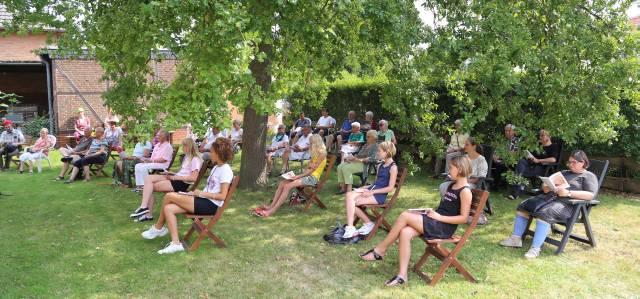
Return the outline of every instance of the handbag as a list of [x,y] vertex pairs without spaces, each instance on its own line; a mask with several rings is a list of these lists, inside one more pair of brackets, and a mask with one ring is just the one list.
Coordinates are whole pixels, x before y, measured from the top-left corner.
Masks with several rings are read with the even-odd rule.
[[542,194],[525,200],[518,205],[518,209],[529,213],[530,214],[534,214],[543,207],[545,206],[556,198],[556,194]]

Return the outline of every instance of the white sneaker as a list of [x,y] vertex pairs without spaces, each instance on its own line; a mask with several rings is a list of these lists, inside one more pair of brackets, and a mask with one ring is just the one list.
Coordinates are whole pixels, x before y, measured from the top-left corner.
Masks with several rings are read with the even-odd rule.
[[141,234],[143,238],[148,239],[153,239],[157,237],[161,237],[166,235],[168,233],[168,229],[164,226],[160,229],[156,229],[154,225],[152,225],[149,229],[145,231]]
[[375,223],[371,222],[367,223],[366,223],[358,229],[358,233],[361,235],[367,235],[371,232],[375,225]]
[[157,253],[160,254],[170,254],[178,252],[185,251],[185,250],[182,244],[173,244],[172,242],[168,242],[170,243],[166,245],[164,249],[159,250]]
[[528,259],[534,259],[538,257],[540,253],[541,249],[539,248],[535,248],[531,247],[524,256]]
[[343,236],[344,239],[349,239],[358,235],[358,232],[354,226],[346,226],[345,229]]

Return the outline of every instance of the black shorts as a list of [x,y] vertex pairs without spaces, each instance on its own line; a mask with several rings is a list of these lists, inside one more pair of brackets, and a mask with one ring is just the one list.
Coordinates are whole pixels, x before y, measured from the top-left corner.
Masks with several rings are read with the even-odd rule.
[[446,239],[450,238],[455,232],[457,225],[445,223],[435,220],[431,218],[424,214],[422,215],[423,225],[423,230],[424,232],[423,237],[425,240],[438,239]]
[[215,215],[216,212],[218,208],[218,206],[216,205],[210,200],[206,198],[198,197],[194,197],[194,214],[197,215]]
[[179,180],[171,180],[170,182],[172,186],[174,192],[187,192],[187,191],[191,185],[183,181]]

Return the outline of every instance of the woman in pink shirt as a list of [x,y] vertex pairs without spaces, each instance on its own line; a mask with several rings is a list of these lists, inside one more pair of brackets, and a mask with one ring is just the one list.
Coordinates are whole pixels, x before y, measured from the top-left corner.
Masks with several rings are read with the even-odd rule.
[[179,172],[174,174],[166,172],[161,175],[150,175],[145,178],[141,205],[129,217],[134,218],[136,222],[141,222],[153,220],[152,211],[154,204],[153,192],[186,192],[190,186],[189,182],[194,182],[196,179],[203,162],[197,147],[193,139],[189,138],[182,139],[182,149],[185,156]]
[[77,113],[78,111],[78,118],[75,120],[74,125],[74,131],[75,129],[74,135],[77,143],[81,138],[83,135],[84,137],[84,132],[85,128],[91,127],[91,122],[89,117],[85,116],[84,109],[82,108],[78,108]]
[[49,148],[53,146],[53,142],[52,138],[48,134],[48,129],[42,128],[40,131],[40,137],[36,141],[33,146],[29,147],[20,157],[19,173],[23,173],[24,163],[28,164],[29,168],[29,173],[32,174],[33,172],[33,164],[35,160],[41,159],[47,157],[48,155]]

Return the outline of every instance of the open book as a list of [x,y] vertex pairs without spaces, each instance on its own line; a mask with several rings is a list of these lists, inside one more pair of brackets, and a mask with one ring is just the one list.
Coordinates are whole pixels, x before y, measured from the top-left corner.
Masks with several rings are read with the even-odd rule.
[[345,144],[341,146],[341,152],[345,154],[351,154],[356,152],[360,149],[358,148],[360,147],[349,144]]
[[289,172],[282,174],[281,177],[285,179],[290,180],[294,177],[295,177],[295,173],[293,171],[289,171]]
[[539,177],[546,186],[550,188],[551,191],[556,192],[560,188],[569,188],[570,186],[567,181],[564,177],[561,172],[557,172],[548,177]]

